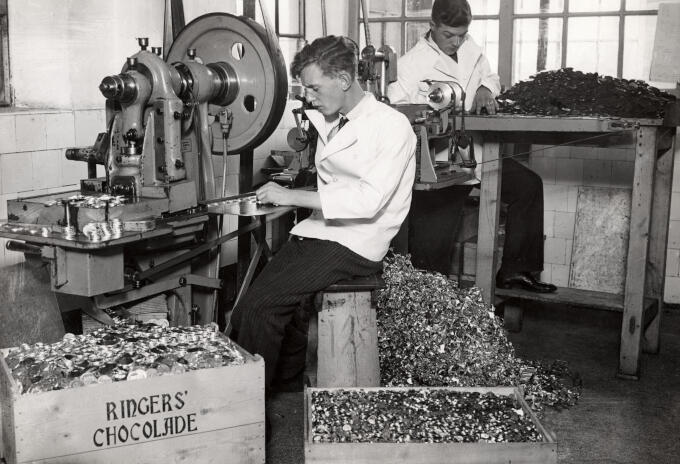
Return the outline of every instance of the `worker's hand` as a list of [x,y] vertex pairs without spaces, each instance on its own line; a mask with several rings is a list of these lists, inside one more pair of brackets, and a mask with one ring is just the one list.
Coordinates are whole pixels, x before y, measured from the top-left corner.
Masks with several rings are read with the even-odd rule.
[[256,193],[257,200],[262,203],[281,205],[291,205],[292,195],[292,191],[274,182],[269,182],[257,190]]
[[471,113],[482,114],[482,109],[486,109],[487,114],[495,114],[499,107],[498,103],[489,89],[481,85],[476,92],[470,112]]

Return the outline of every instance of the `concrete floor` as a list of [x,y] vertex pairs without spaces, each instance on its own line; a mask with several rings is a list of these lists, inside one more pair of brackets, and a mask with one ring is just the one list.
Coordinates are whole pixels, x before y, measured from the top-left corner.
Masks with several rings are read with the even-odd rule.
[[[641,359],[641,378],[638,382],[616,379],[620,324],[620,314],[583,309],[546,307],[537,305],[526,310],[522,332],[509,335],[519,355],[528,359],[560,359],[568,361],[571,368],[582,375],[583,389],[580,401],[575,407],[564,411],[547,411],[541,422],[556,434],[558,443],[558,462],[566,464],[671,464],[680,463],[680,310],[667,310],[663,312],[660,355],[643,355]],[[298,464],[304,462],[303,435],[303,406],[301,393],[280,393],[272,399],[267,408],[272,426],[272,437],[266,448],[268,464]]]

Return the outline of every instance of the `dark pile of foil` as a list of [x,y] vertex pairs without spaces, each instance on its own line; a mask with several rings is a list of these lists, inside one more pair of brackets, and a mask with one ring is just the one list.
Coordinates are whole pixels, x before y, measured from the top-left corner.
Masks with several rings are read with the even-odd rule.
[[600,75],[596,73],[586,73],[567,68],[557,70],[540,72],[528,80],[517,83],[498,97],[501,113],[532,115],[585,116],[602,116],[626,118],[663,118],[665,105],[675,101],[675,97],[639,80],[630,80]]
[[437,443],[448,442],[468,443],[481,442],[495,443],[510,442],[536,442],[542,440],[542,436],[531,419],[513,397],[489,393],[467,392],[455,392],[438,389],[423,389],[419,390],[352,390],[313,391],[311,399],[311,434],[314,442],[390,442],[394,443],[415,442]]
[[243,364],[245,359],[234,343],[220,335],[216,325],[165,328],[151,324],[118,323],[98,329],[86,335],[66,334],[61,341],[51,344],[38,343],[31,345],[24,344],[9,351],[5,358],[15,380],[17,393],[36,393],[120,381],[141,379],[163,375],[178,374],[191,370]]
[[580,380],[568,370],[565,362],[525,361],[516,356],[513,344],[508,340],[501,321],[494,313],[493,308],[484,303],[479,288],[459,289],[457,285],[440,274],[421,271],[414,268],[407,256],[396,255],[386,259],[383,274],[387,287],[379,293],[377,313],[381,385],[388,386],[522,386],[528,404],[539,413],[546,405],[558,409],[570,407],[577,402],[580,392]]

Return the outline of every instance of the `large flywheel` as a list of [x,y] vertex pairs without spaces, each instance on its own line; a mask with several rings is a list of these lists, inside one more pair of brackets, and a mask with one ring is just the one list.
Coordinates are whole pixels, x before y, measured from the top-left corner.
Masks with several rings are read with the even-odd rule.
[[[229,136],[229,152],[239,152],[256,147],[265,141],[277,127],[285,108],[288,87],[285,63],[278,44],[270,40],[265,28],[251,19],[224,13],[212,13],[197,18],[188,24],[179,34],[171,46],[167,58],[168,63],[187,62],[191,59],[186,52],[191,49],[195,50],[196,57],[204,63],[225,63],[230,71],[231,88],[230,93],[235,92],[232,101],[226,107],[232,112],[233,121]],[[213,152],[222,152],[221,138],[213,136]],[[212,127],[213,135],[221,134],[220,122],[213,122]],[[222,108],[212,104],[209,109],[210,114],[215,114]]]

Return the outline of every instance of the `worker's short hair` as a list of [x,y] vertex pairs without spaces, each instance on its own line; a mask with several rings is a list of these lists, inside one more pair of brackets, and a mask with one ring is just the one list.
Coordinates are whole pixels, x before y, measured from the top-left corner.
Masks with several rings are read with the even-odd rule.
[[346,37],[329,35],[315,40],[310,44],[305,45],[300,51],[296,53],[290,68],[292,78],[299,78],[304,68],[312,64],[317,64],[325,75],[332,76],[336,76],[339,72],[344,71],[348,72],[353,80],[356,75],[358,55],[358,47],[355,42]]
[[435,25],[443,25],[453,27],[469,26],[472,20],[472,16],[470,6],[467,0],[435,0],[432,9],[431,18]]

